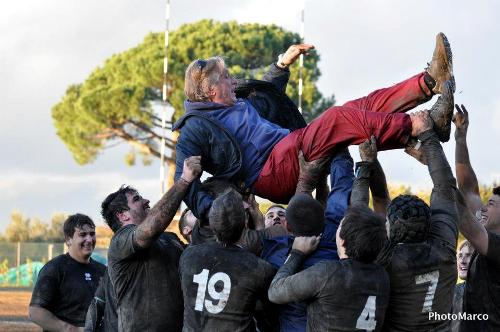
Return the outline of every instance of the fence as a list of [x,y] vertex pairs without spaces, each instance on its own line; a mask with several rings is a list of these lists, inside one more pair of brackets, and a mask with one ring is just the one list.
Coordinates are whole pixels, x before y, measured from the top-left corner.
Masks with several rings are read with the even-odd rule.
[[[38,273],[45,263],[51,259],[67,251],[65,247],[64,243],[36,243],[20,242],[16,243],[0,242],[0,287],[32,287],[36,281]],[[107,254],[107,248],[96,248],[92,257],[105,265]]]

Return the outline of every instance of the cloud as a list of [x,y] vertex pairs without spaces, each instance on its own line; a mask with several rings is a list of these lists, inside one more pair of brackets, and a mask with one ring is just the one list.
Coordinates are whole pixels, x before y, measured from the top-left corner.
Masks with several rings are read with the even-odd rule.
[[11,199],[21,197],[28,193],[33,194],[38,191],[45,196],[52,197],[61,197],[83,186],[91,186],[97,195],[101,197],[112,191],[117,189],[122,184],[132,184],[142,191],[152,192],[159,187],[159,181],[156,179],[144,179],[130,178],[122,173],[114,172],[108,172],[82,175],[62,174],[23,172],[8,172],[0,175],[0,190],[3,194],[3,199]]

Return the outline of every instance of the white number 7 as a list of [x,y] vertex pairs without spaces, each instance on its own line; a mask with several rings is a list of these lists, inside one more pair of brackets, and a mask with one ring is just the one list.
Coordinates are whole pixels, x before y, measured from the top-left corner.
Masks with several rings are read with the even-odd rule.
[[422,313],[427,313],[432,311],[432,305],[439,278],[439,269],[425,274],[415,276],[415,283],[417,284],[430,283],[426,294],[425,299],[423,304]]
[[[199,311],[203,311],[203,305],[209,313],[216,314],[220,313],[226,305],[229,297],[231,285],[231,281],[228,275],[222,272],[214,273],[210,279],[208,280],[209,270],[203,269],[200,273],[193,276],[193,282],[198,284],[195,306],[195,310]],[[217,304],[210,300],[205,300],[205,298],[207,287],[207,280],[208,282],[208,292],[211,298],[217,301]],[[220,292],[216,290],[215,285],[219,281],[223,283],[223,288]]]

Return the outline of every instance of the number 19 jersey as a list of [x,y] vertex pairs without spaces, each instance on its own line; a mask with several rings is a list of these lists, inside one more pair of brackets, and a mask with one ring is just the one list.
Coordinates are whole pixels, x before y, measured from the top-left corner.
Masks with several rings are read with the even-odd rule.
[[180,260],[179,269],[184,300],[184,324],[183,331],[215,331],[219,332],[228,331],[255,331],[253,315],[257,299],[267,300],[267,291],[270,283],[276,271],[270,264],[241,248],[236,246],[225,247],[218,243],[208,243],[188,247],[183,253]]

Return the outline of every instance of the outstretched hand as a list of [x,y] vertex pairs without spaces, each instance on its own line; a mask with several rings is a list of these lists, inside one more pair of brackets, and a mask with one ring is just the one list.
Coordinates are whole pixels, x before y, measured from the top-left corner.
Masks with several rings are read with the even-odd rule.
[[331,159],[329,156],[314,160],[315,161],[306,161],[302,151],[299,150],[298,158],[299,164],[299,176],[297,185],[296,189],[296,193],[306,193],[311,195],[315,188],[316,189],[322,178],[326,178],[328,171]]
[[366,140],[362,143],[359,145],[359,149],[360,157],[362,161],[371,162],[375,161],[377,158],[377,149],[376,140],[375,136],[372,135],[370,139],[371,140]]
[[181,178],[190,183],[200,176],[202,172],[201,160],[201,156],[192,156],[184,160],[183,169],[182,173]]
[[469,117],[468,112],[464,105],[462,103],[461,107],[457,104],[455,104],[456,112],[453,117],[452,120],[456,127],[455,136],[455,138],[462,137],[466,137],[467,132],[469,124]]
[[422,110],[417,112],[410,114],[410,116],[412,123],[412,129],[411,136],[413,137],[417,137],[424,132],[433,128],[433,123],[431,119],[427,110]]
[[294,63],[298,58],[301,54],[303,54],[308,55],[309,50],[314,49],[314,46],[310,44],[297,44],[289,47],[282,57],[281,62],[283,65],[288,66]]
[[292,249],[294,249],[300,251],[306,255],[308,255],[312,253],[317,247],[320,241],[321,237],[321,235],[317,235],[319,236],[313,236],[305,237],[303,236],[295,237],[292,247]]

